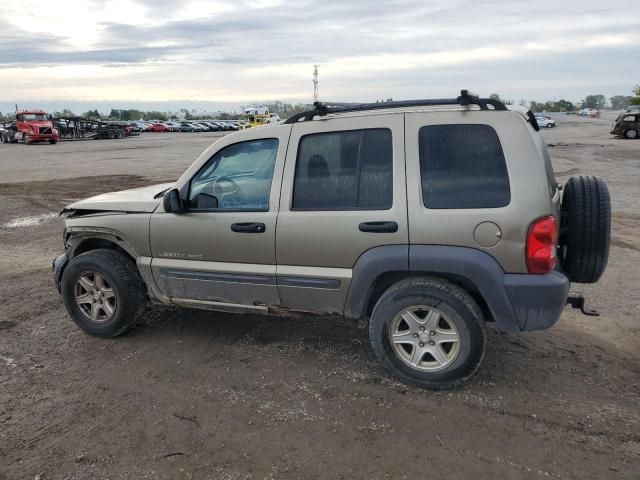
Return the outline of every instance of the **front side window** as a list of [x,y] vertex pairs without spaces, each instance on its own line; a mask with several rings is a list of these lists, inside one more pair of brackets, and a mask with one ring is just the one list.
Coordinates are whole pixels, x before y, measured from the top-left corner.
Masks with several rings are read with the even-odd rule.
[[292,204],[292,210],[381,210],[390,209],[392,205],[393,163],[392,136],[390,129],[366,129],[313,134],[304,136],[300,142],[297,155]]
[[217,152],[203,167],[191,181],[189,195],[189,206],[191,210],[232,210],[269,211],[269,199],[273,174],[278,148],[278,139],[271,138],[242,142],[230,145]]
[[455,125],[436,125],[422,127],[419,132],[419,150],[422,192],[424,206],[433,209],[454,209],[495,208],[507,206],[510,201],[510,188],[504,154],[496,131],[488,125],[459,124]]

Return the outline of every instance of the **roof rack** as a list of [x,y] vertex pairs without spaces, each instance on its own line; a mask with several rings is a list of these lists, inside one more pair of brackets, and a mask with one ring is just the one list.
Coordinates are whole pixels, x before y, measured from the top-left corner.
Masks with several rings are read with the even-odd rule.
[[464,106],[475,105],[479,106],[481,110],[490,110],[489,105],[494,110],[508,110],[502,101],[486,98],[481,98],[477,95],[472,93],[467,90],[461,90],[461,94],[457,98],[445,99],[433,99],[411,100],[395,101],[372,103],[352,103],[318,102],[314,102],[314,109],[294,115],[283,123],[289,124],[296,123],[300,121],[309,121],[318,116],[324,116],[328,114],[386,109],[426,106],[434,106],[457,105]]

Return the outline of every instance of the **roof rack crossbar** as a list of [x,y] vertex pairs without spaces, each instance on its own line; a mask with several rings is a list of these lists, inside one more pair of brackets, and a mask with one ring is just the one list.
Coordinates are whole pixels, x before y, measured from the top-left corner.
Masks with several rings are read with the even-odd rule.
[[490,110],[489,105],[495,110],[507,110],[507,107],[501,101],[487,98],[480,98],[467,90],[462,90],[460,95],[456,98],[444,99],[428,99],[395,101],[372,103],[352,103],[318,102],[314,102],[314,109],[294,115],[285,121],[284,123],[288,124],[297,123],[302,120],[307,121],[313,120],[315,116],[324,116],[329,114],[375,110],[385,109],[430,106],[436,106],[457,105],[464,106],[475,105],[479,106],[481,110]]

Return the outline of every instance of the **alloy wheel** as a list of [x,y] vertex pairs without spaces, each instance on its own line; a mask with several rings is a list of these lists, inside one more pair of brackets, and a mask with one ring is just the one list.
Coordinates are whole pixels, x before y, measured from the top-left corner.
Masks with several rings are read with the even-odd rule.
[[75,300],[80,310],[91,322],[102,323],[109,321],[114,316],[117,306],[117,298],[112,286],[104,276],[96,272],[83,272],[76,280],[74,286],[74,294]]
[[397,357],[410,367],[421,371],[432,372],[440,371],[450,366],[458,356],[460,349],[460,335],[456,326],[444,313],[434,307],[419,305],[406,308],[396,315],[390,325],[389,338],[393,350]]

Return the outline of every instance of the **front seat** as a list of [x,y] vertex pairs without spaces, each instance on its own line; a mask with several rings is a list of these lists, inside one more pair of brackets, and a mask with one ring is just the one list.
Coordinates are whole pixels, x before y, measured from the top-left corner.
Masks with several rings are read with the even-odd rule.
[[329,186],[327,184],[330,179],[330,174],[327,162],[324,157],[318,154],[314,154],[309,159],[306,168],[306,175],[296,176],[294,190],[295,203],[298,208],[314,208],[319,204],[323,204],[324,198],[327,194]]
[[329,170],[328,165],[324,157],[318,154],[314,154],[309,160],[307,170],[307,174],[309,178],[329,177]]

